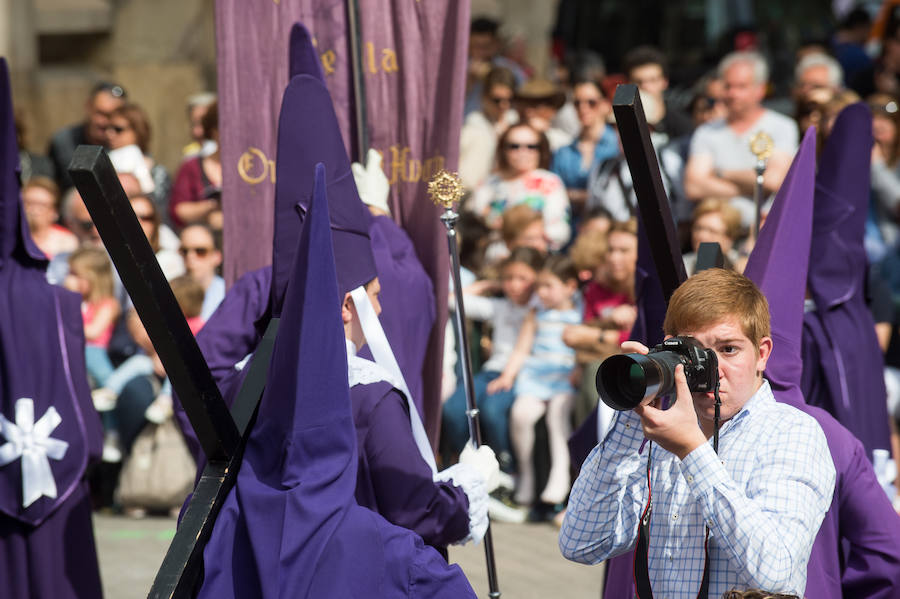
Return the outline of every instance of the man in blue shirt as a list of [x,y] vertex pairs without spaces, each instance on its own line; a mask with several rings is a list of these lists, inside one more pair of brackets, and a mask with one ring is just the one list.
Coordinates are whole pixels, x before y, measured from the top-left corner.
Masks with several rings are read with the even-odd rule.
[[[689,335],[717,354],[721,404],[720,446],[718,456],[709,441],[715,429],[713,393],[690,393],[681,365],[676,370],[676,400],[668,410],[659,409],[658,402],[617,413],[611,430],[588,458],[573,489],[559,541],[563,556],[584,563],[597,563],[631,549],[637,540],[639,518],[648,513],[650,535],[645,558],[647,584],[660,597],[695,597],[707,566],[711,598],[734,588],[757,588],[803,595],[811,546],[833,495],[835,472],[823,431],[813,419],[794,408],[776,402],[768,383],[762,375],[773,347],[767,301],[757,287],[741,274],[712,268],[689,279],[672,296],[664,325],[666,335]],[[623,349],[646,353],[646,346],[628,342]],[[653,490],[652,512],[644,512]],[[708,534],[708,557],[704,552]]]

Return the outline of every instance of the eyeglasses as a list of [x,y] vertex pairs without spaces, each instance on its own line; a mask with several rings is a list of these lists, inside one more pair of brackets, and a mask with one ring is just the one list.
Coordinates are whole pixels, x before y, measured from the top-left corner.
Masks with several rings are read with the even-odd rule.
[[539,144],[526,144],[512,143],[508,143],[504,146],[506,150],[513,151],[523,149],[527,149],[531,151],[535,151],[539,150]]
[[125,127],[113,125],[108,125],[105,130],[111,130],[115,132],[116,134],[120,134],[129,129],[131,128],[129,127]]
[[179,253],[182,257],[186,257],[189,253],[193,252],[200,258],[204,258],[213,251],[213,248],[205,247],[189,247],[183,246],[178,249]]
[[573,106],[577,109],[582,105],[586,105],[591,108],[595,108],[599,105],[600,101],[596,99],[592,99],[580,100],[577,99],[573,101]]

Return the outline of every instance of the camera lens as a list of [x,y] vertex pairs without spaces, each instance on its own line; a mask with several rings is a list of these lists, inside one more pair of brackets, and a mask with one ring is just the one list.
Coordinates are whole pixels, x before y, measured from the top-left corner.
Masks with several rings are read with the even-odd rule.
[[674,367],[681,361],[678,355],[671,352],[658,352],[647,355],[634,353],[611,356],[602,362],[596,376],[596,386],[601,399],[607,405],[616,410],[629,410],[649,402],[658,395],[668,393],[674,386]]

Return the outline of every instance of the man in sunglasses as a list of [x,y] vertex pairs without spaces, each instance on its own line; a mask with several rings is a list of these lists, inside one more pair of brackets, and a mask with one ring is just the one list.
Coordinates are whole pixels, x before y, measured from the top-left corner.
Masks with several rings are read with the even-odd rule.
[[498,137],[512,124],[516,122],[517,116],[512,109],[512,102],[516,92],[516,78],[512,71],[503,67],[495,67],[488,74],[483,83],[483,93],[481,97],[481,109],[467,114],[461,132],[459,174],[465,188],[472,190],[479,186],[487,177],[493,169]]
[[124,103],[127,97],[125,90],[118,84],[107,82],[100,82],[93,87],[85,105],[85,118],[83,122],[69,126],[58,131],[53,136],[47,153],[54,165],[58,184],[63,191],[73,186],[67,170],[76,147],[81,144],[86,144],[108,146],[106,129],[109,125],[109,115]]

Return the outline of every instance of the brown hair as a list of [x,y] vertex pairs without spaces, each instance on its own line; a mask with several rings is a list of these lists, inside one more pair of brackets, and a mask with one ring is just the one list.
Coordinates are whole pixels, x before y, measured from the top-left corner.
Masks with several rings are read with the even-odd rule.
[[502,172],[509,171],[510,167],[508,160],[506,158],[506,151],[505,147],[509,136],[512,131],[521,128],[526,128],[532,131],[538,137],[539,155],[539,159],[538,168],[544,169],[548,169],[551,161],[551,153],[549,143],[545,134],[535,129],[526,123],[519,123],[509,127],[501,136],[498,141],[497,162],[498,170]]
[[218,117],[218,104],[217,100],[210,104],[201,119],[201,124],[203,131],[203,135],[205,139],[213,139],[213,132],[219,130]]
[[105,250],[94,247],[81,247],[73,252],[69,257],[68,261],[70,272],[88,281],[91,287],[90,294],[83,299],[89,302],[96,302],[102,299],[114,296],[114,286],[111,262]]
[[151,136],[151,128],[148,116],[142,107],[133,103],[126,103],[114,110],[110,116],[120,116],[127,120],[134,132],[136,137],[136,143],[143,153],[147,155]]
[[504,67],[494,67],[489,71],[484,80],[482,86],[482,96],[487,98],[494,86],[503,86],[508,88],[515,93],[517,86],[517,82],[514,73],[510,70]]
[[578,273],[572,260],[567,256],[560,254],[551,254],[545,260],[541,268],[542,271],[548,271],[565,283],[571,280],[578,282]]
[[22,194],[24,195],[25,191],[31,188],[40,188],[50,193],[53,198],[53,207],[58,213],[60,209],[61,198],[60,189],[54,180],[44,176],[33,176],[22,186]]
[[515,248],[501,263],[500,268],[501,273],[508,266],[512,264],[523,264],[536,272],[542,268],[544,258],[540,251],[530,247],[523,246]]
[[727,200],[719,198],[707,198],[698,203],[695,208],[692,215],[692,224],[702,216],[712,213],[719,213],[726,228],[725,234],[731,239],[735,240],[740,236],[742,228],[740,212]]
[[579,271],[589,270],[593,272],[602,264],[608,249],[607,234],[599,231],[592,231],[580,234],[576,238],[570,253],[573,262]]
[[636,236],[637,234],[637,220],[633,217],[625,221],[614,221],[611,225],[607,235],[616,232],[622,232],[629,233]]
[[178,304],[186,318],[194,318],[201,314],[205,295],[205,291],[199,282],[189,275],[186,274],[173,278],[169,283]]
[[509,246],[524,230],[535,222],[543,220],[543,215],[526,204],[518,204],[507,209],[502,213],[501,234],[504,242]]
[[665,333],[669,335],[677,335],[704,329],[730,318],[736,318],[743,332],[758,349],[761,339],[771,336],[769,306],[766,298],[751,280],[738,272],[717,268],[713,268],[699,272],[680,285],[671,297],[663,326]]

